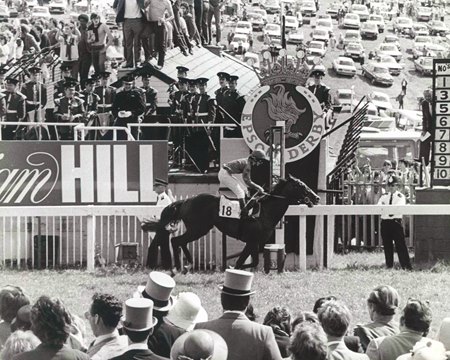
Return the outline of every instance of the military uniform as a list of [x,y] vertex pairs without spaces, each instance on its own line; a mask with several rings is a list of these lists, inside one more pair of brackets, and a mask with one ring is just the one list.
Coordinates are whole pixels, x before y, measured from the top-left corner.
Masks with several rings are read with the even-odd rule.
[[43,84],[38,84],[33,81],[29,81],[22,86],[21,92],[26,98],[26,112],[30,121],[44,121],[44,119],[39,117],[36,112],[37,111],[44,108],[47,102],[47,90]]
[[[185,119],[183,116],[183,109],[184,99],[188,92],[187,90],[178,90],[170,94],[169,100],[171,115],[171,122],[177,124],[185,124]],[[173,128],[171,133],[174,146],[179,156],[175,156],[175,162],[181,163],[182,157],[181,152],[178,152],[183,145],[183,141],[184,137],[187,132],[187,128]],[[187,79],[183,78],[179,78],[179,82],[187,83]]]
[[[18,92],[6,92],[4,100],[5,111],[5,115],[4,119],[8,122],[16,122],[23,121],[26,115],[25,103],[26,97],[22,94]],[[20,127],[17,125],[6,126],[4,125],[2,129],[2,140],[13,140],[15,137],[16,130]],[[12,81],[11,79],[7,79],[7,82]]]
[[[383,215],[381,218],[381,234],[384,248],[386,264],[387,268],[392,268],[394,261],[394,252],[393,243],[395,243],[395,247],[397,251],[401,267],[404,269],[411,269],[411,265],[408,250],[405,241],[404,230],[401,215]],[[389,192],[382,195],[378,201],[378,205],[406,205],[406,199],[404,195],[393,187],[388,187]],[[399,183],[399,178],[392,174],[387,181],[387,186],[393,186]]]
[[98,113],[108,113],[111,111],[112,107],[116,94],[116,89],[110,86],[98,86],[94,89],[94,93],[98,96]]
[[[238,90],[232,90],[230,89],[224,93],[223,98],[223,109],[230,115],[224,114],[224,123],[233,123],[233,124],[237,121],[239,124],[241,121],[241,117],[243,109],[245,105],[245,100],[243,96],[239,94]],[[224,131],[224,137],[229,138],[242,138],[242,132],[240,127],[226,127]],[[229,117],[232,116],[233,120]]]
[[323,84],[319,84],[321,85],[312,85],[307,88],[315,95],[319,102],[321,106],[323,111],[327,111],[331,108],[331,104],[330,89],[329,87]]

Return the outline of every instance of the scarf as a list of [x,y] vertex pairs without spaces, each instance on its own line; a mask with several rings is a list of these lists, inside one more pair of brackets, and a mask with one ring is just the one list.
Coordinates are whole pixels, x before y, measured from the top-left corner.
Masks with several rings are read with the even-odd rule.
[[74,37],[73,37],[70,35],[63,35],[64,39],[64,43],[66,46],[66,54],[68,61],[71,61],[72,59],[72,47],[74,44]]
[[88,30],[92,30],[94,34],[95,38],[95,41],[96,43],[99,42],[99,35],[98,30],[102,23],[100,21],[97,27],[94,26],[94,24],[90,24],[88,28]]

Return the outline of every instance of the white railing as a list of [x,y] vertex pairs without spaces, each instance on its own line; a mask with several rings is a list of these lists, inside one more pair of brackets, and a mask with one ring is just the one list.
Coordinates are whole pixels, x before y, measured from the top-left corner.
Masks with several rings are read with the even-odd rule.
[[[52,268],[68,266],[86,266],[91,272],[94,268],[96,254],[100,255],[109,263],[115,262],[115,245],[122,243],[135,242],[139,244],[139,262],[145,264],[147,249],[151,239],[150,234],[143,233],[140,228],[140,220],[159,214],[162,208],[154,206],[65,206],[61,207],[0,207],[0,262],[3,266],[18,268]],[[325,236],[324,226],[334,230],[336,217],[350,215],[386,215],[390,214],[413,215],[450,215],[450,205],[415,205],[393,206],[363,205],[319,205],[312,208],[304,206],[291,206],[286,215],[299,217],[299,254],[296,260],[296,267],[302,270],[306,270],[306,216],[317,215],[313,259],[319,268],[330,265],[334,250],[334,231],[327,231]],[[189,244],[197,269],[211,269],[222,266],[222,236],[218,230],[214,229],[199,241]],[[283,242],[282,236],[277,236],[277,242]],[[328,263],[324,264],[325,255]]]
[[[30,128],[34,127],[38,127],[38,132],[42,131],[42,128],[54,127],[54,131],[58,135],[57,128],[62,127],[71,127],[76,128],[84,125],[83,123],[71,122],[67,123],[51,122],[25,122],[27,121],[18,122],[0,121],[0,129],[4,126],[18,126],[23,127],[25,126]],[[0,130],[0,140],[2,140],[2,133]]]
[[131,132],[130,128],[126,127],[116,126],[89,126],[82,124],[80,124],[74,128],[75,132],[74,139],[84,141],[87,133],[89,131],[99,131],[104,130],[109,131],[113,130],[113,135],[112,140],[115,141],[117,140],[117,131],[121,131],[125,132],[127,136],[127,140],[135,140],[135,139]]

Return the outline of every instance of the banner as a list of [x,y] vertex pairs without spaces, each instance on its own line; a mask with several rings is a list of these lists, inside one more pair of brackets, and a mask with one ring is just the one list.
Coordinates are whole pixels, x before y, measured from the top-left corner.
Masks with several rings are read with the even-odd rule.
[[0,145],[0,206],[51,206],[74,205],[139,205],[156,203],[156,194],[153,190],[154,178],[168,179],[168,156],[167,141],[101,141],[64,142],[50,141],[2,141]]

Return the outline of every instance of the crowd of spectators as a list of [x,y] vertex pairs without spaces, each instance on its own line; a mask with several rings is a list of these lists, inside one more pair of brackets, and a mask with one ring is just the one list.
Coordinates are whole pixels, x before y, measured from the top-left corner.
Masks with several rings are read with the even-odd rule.
[[[249,299],[256,293],[251,289],[253,274],[245,271],[226,270],[224,285],[219,286],[223,315],[217,319],[209,320],[200,298],[192,292],[181,292],[176,296],[172,296],[177,284],[170,276],[156,271],[150,272],[146,286],[139,286],[136,292],[124,303],[112,294],[94,294],[90,305],[84,315],[84,320],[70,312],[61,299],[42,296],[33,302],[19,286],[6,286],[0,290],[0,346],[2,360],[19,359],[111,359],[236,360],[260,359],[325,360],[445,360],[450,349],[450,318],[443,319],[435,340],[429,336],[432,314],[429,302],[418,299],[408,299],[400,309],[400,296],[392,286],[384,285],[374,288],[367,297],[367,322],[351,327],[352,313],[344,303],[332,295],[318,299],[310,311],[305,310],[295,314],[284,306],[274,306],[263,318],[262,324],[258,324]],[[95,339],[88,345],[85,326],[89,326]]]

